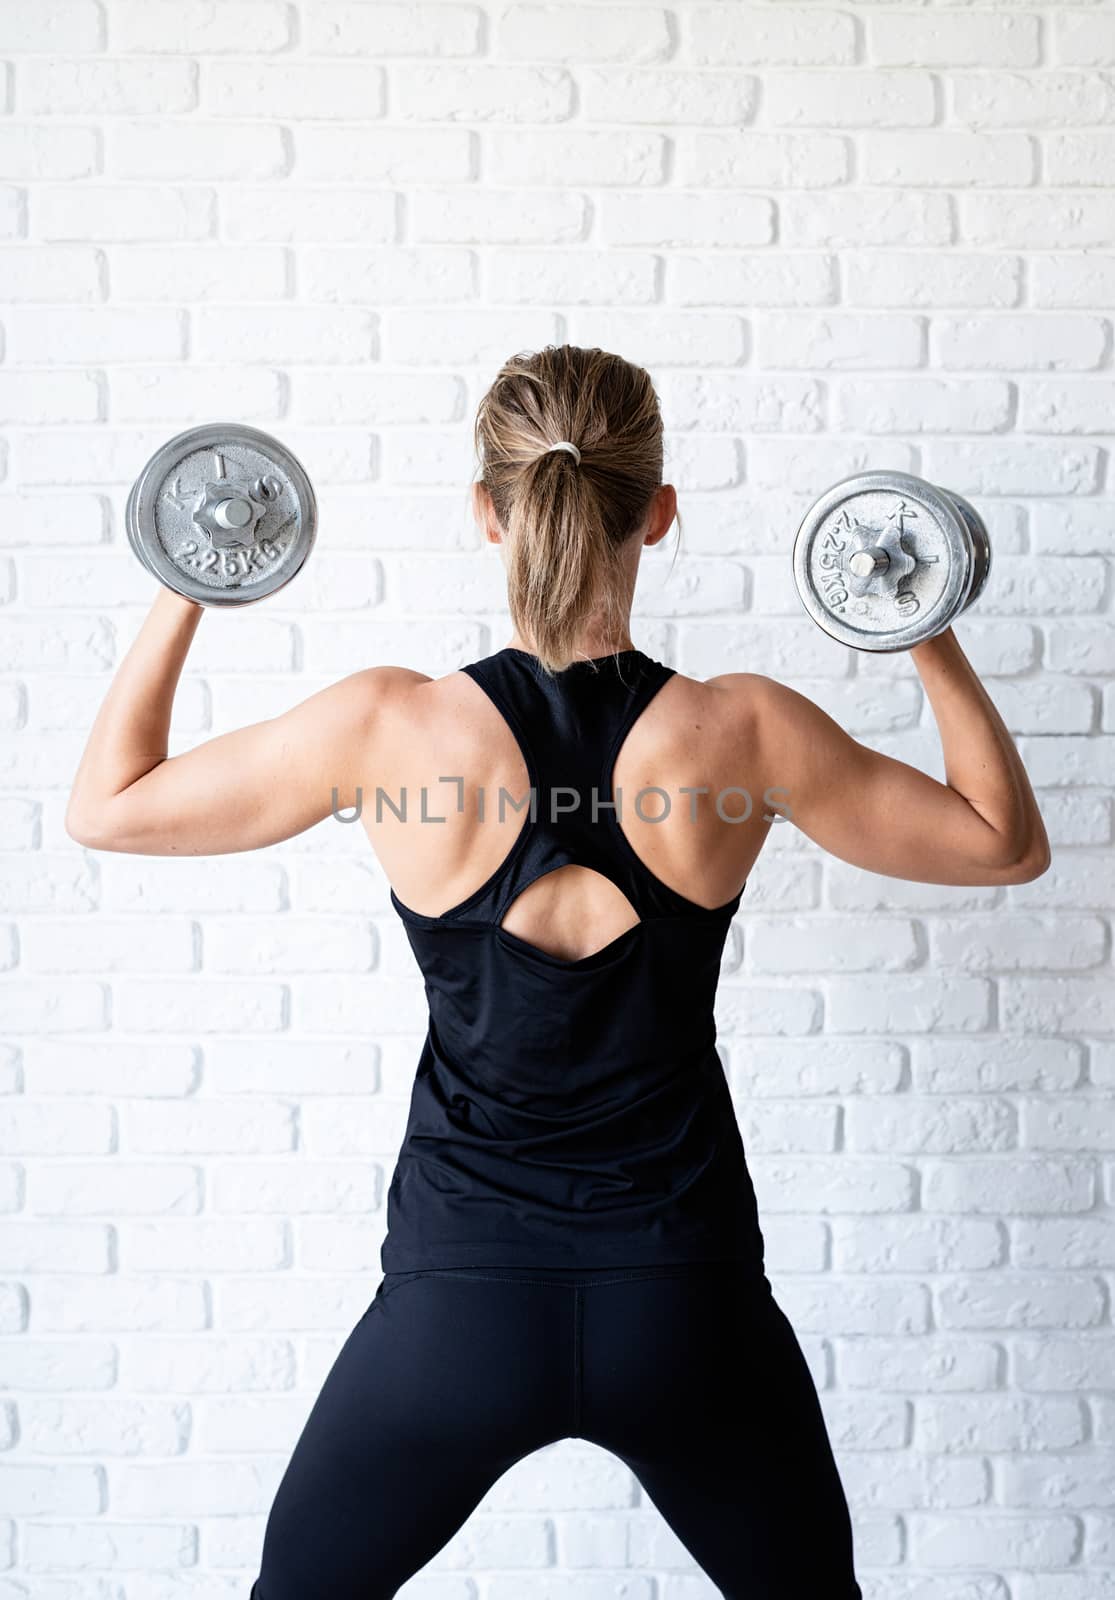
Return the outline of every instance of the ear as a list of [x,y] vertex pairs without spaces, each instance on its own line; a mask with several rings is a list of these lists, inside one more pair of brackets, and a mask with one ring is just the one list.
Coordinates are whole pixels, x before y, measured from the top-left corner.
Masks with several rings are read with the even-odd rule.
[[503,542],[503,534],[496,517],[490,493],[485,482],[479,479],[472,487],[472,500],[474,520],[484,536],[486,542],[498,544]]
[[677,499],[675,487],[671,484],[664,484],[656,491],[647,522],[647,531],[642,542],[647,547],[654,546],[666,536],[675,519],[677,507]]

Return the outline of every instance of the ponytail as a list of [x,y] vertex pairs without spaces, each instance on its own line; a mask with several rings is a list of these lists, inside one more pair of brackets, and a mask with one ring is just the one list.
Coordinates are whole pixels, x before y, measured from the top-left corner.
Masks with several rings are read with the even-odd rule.
[[[579,657],[578,641],[591,623],[607,634],[623,630],[627,615],[622,550],[642,525],[662,478],[662,426],[657,397],[647,372],[605,351],[565,345],[514,357],[504,365],[478,410],[475,439],[488,490],[504,537],[509,609],[515,625],[548,674],[559,672]],[[580,454],[553,448],[557,441],[572,443]]]

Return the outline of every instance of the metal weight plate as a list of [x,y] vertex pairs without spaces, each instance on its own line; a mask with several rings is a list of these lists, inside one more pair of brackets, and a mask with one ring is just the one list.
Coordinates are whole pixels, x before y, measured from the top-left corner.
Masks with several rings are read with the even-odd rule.
[[966,522],[973,549],[973,571],[971,588],[964,606],[965,611],[977,600],[985,587],[991,569],[991,547],[987,527],[980,515],[970,503],[955,491],[945,491],[958,509]]
[[294,577],[308,557],[316,537],[317,511],[313,487],[302,465],[283,444],[260,430],[236,423],[214,423],[186,431],[165,443],[146,464],[129,493],[124,520],[133,551],[158,581],[186,597],[206,605],[242,605],[274,593]]
[[952,496],[921,479],[895,470],[859,474],[832,486],[807,513],[796,535],[793,557],[795,583],[807,611],[828,635],[857,649],[872,651],[904,650],[944,630],[973,595],[975,553],[969,525]]

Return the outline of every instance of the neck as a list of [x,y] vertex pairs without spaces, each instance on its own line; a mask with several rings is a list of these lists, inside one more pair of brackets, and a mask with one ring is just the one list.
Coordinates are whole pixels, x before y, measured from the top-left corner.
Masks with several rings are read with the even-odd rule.
[[[578,656],[589,659],[598,658],[620,651],[630,650],[634,648],[629,631],[624,630],[621,637],[617,639],[609,639],[598,636],[591,636],[578,642],[576,648]],[[524,651],[531,654],[535,653],[531,645],[514,630],[511,638],[505,647]]]

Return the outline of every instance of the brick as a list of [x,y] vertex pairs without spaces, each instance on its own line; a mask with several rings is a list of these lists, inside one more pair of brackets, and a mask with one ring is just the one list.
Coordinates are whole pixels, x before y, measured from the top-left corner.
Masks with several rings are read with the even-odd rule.
[[[833,1268],[841,1272],[947,1273],[979,1270],[1003,1265],[1007,1256],[1002,1232],[993,1219],[973,1219],[936,1216],[919,1218],[870,1216],[831,1219]],[[914,1388],[922,1387],[917,1380],[909,1380]],[[842,1385],[848,1382],[848,1374],[842,1374]]]
[[533,61],[646,62],[661,60],[673,54],[669,13],[652,5],[627,5],[601,11],[597,8],[570,3],[560,6],[514,3],[502,10],[492,30],[495,55],[508,60],[527,58]]
[[[973,445],[963,441],[935,438],[923,448],[922,474],[931,481],[964,486],[963,493],[970,498],[985,495],[1089,495],[1098,491],[1102,466],[1097,446],[998,438]],[[1008,569],[1004,560],[978,602],[981,614],[1002,608],[996,602],[1008,592],[1003,580],[1010,571],[1026,585],[1046,586],[1051,597],[1060,596],[1054,609],[1061,609],[1068,592],[1060,575],[1045,564],[1040,578],[1035,570],[1016,560]],[[1099,607],[1098,593],[1092,598],[1091,609]]]
[[1078,195],[1049,192],[994,194],[959,193],[955,199],[958,215],[958,239],[964,243],[988,245],[998,249],[1032,249],[1035,237],[1055,241],[1059,250],[1096,246],[1109,249],[1115,224],[1115,197],[1101,190]]
[[901,985],[883,977],[858,977],[853,983],[835,979],[828,980],[828,1025],[837,1033],[857,1033],[924,1032],[939,1029],[962,1032],[987,1028],[990,1020],[990,986],[981,979],[907,974]]
[[[393,240],[396,235],[396,196],[388,190],[342,187],[315,188],[299,180],[281,185],[262,186],[238,185],[222,205],[222,233],[226,239],[239,241],[320,242],[356,242],[362,245]],[[299,151],[300,171],[304,152],[301,145]]]
[[112,178],[164,181],[215,179],[225,183],[241,179],[254,180],[278,178],[290,173],[292,161],[289,140],[282,128],[248,122],[223,122],[214,119],[160,122],[150,117],[142,122],[111,124],[106,131],[106,171]]
[[[301,293],[310,300],[344,304],[359,302],[374,305],[428,303],[435,304],[448,298],[457,301],[476,300],[478,274],[475,253],[467,249],[321,247],[307,247],[299,257]],[[530,283],[550,265],[550,252],[527,258],[528,265],[522,276]],[[623,268],[614,269],[617,282],[623,275]],[[500,300],[517,296],[497,292]],[[506,261],[501,257],[499,266],[506,271]],[[584,255],[577,254],[575,261],[584,262]],[[396,381],[407,381],[405,372]]]
[[647,123],[659,128],[680,125],[722,125],[736,129],[754,120],[758,104],[759,78],[735,72],[721,74],[687,70],[675,63],[664,69],[577,64],[578,87],[583,114],[590,123]]
[[112,1255],[109,1228],[103,1224],[91,1223],[60,1224],[22,1219],[0,1224],[0,1256],[7,1272],[31,1275],[40,1271],[81,1274],[100,1274],[112,1271]]
[[[24,1564],[31,1570],[113,1569],[174,1570],[196,1562],[196,1530],[186,1523],[134,1524],[103,1518],[90,1523],[28,1523],[24,1545]],[[102,1453],[127,1454],[127,1435],[122,1431],[136,1421],[138,1435],[160,1438],[156,1423],[181,1416],[182,1409],[165,1407],[160,1414],[132,1404],[120,1408],[118,1429],[113,1433],[113,1414],[106,1408],[96,1411],[86,1401],[79,1414],[83,1433],[99,1439],[117,1439],[114,1451],[97,1445]],[[62,1437],[65,1424],[59,1403],[48,1412],[36,1407],[37,1436],[42,1439]],[[90,1422],[103,1424],[100,1428],[90,1428]],[[171,1437],[169,1425],[164,1436]]]
[[481,9],[449,3],[393,4],[388,0],[379,0],[373,8],[364,3],[326,3],[320,0],[305,16],[303,23],[308,48],[314,53],[352,55],[370,54],[378,58],[417,56],[456,57],[479,54],[483,44]]
[[[950,1517],[917,1512],[910,1520],[910,1557],[920,1567],[955,1567],[971,1564],[987,1564],[1038,1571],[1066,1566],[1076,1558],[1079,1538],[1078,1520],[1070,1516],[1024,1516],[1012,1514],[981,1516],[978,1520],[959,1515]],[[953,1400],[944,1403],[942,1412],[932,1409],[926,1416],[925,1443],[927,1449],[957,1448],[956,1438],[970,1438],[976,1428],[991,1443],[982,1447],[989,1452],[1048,1448],[1051,1438],[1066,1446],[1084,1442],[1072,1436],[1073,1402],[1037,1404],[1028,1396],[1013,1404],[1004,1397],[996,1397],[991,1405]],[[1030,1440],[1028,1446],[1013,1443],[1018,1437]]]
[[[761,436],[748,444],[747,478],[755,490],[778,490],[788,487],[814,499],[838,479],[877,468],[912,471],[915,464],[911,446],[889,442],[883,450],[875,438],[849,442],[839,437],[782,438]],[[788,615],[800,612],[800,600],[793,585],[792,568],[784,553],[778,557],[754,557],[749,565],[756,578],[755,608],[760,611]],[[811,364],[803,359],[799,364],[806,367]]]
[[1074,124],[1107,123],[1115,112],[1115,83],[1107,76],[1084,72],[1047,70],[1037,73],[983,70],[955,75],[951,80],[953,116],[970,128],[1005,126],[1038,128],[1047,127],[1057,128]]
[[385,75],[381,67],[357,61],[329,62],[310,60],[287,61],[217,60],[205,62],[201,72],[203,110],[215,116],[257,117],[299,123],[304,120],[335,119],[369,121],[385,114]]
[[124,1222],[120,1228],[120,1263],[122,1272],[166,1271],[219,1275],[228,1272],[277,1272],[290,1264],[285,1222],[271,1219],[260,1220],[187,1217],[169,1221],[163,1218],[156,1222]]
[[976,187],[998,188],[1027,186],[1035,181],[1036,152],[1030,136],[1020,132],[982,133],[937,128],[923,133],[913,132],[863,135],[861,156],[863,176],[867,184],[883,186],[947,187],[951,188]]
[[729,186],[735,189],[813,189],[846,183],[851,175],[851,142],[842,136],[778,134],[736,131],[729,133],[682,133],[676,158],[677,182],[690,187]]
[[0,372],[0,421],[24,426],[98,421],[101,408],[101,386],[95,373],[33,370]]
[[977,318],[938,318],[931,328],[936,360],[944,367],[1007,370],[1087,369],[1097,367],[1105,357],[1105,329],[1099,318],[1083,316],[1037,316],[1032,315]]
[[18,238],[26,233],[26,197],[24,191],[14,187],[0,185],[0,239],[4,240]]
[[758,328],[758,359],[763,366],[845,369],[922,365],[924,336],[923,325],[919,318],[885,315],[862,318],[835,312],[831,315],[785,314],[767,316]]
[[393,102],[406,122],[424,121],[481,123],[500,122],[539,124],[566,121],[572,116],[575,102],[573,78],[559,68],[516,64],[507,60],[471,65],[400,62],[392,70]]
[[284,305],[276,308],[202,306],[195,317],[195,353],[204,360],[225,363],[353,363],[371,360],[376,355],[377,323],[374,313],[357,308]]
[[717,247],[744,247],[773,243],[774,211],[770,199],[752,195],[737,196],[730,207],[725,207],[722,198],[708,193],[671,191],[668,195],[616,194],[605,196],[601,206],[601,226],[604,239],[612,246],[649,245],[684,248]]
[[1115,66],[1115,41],[1112,37],[1110,18],[1104,14],[1092,15],[1078,8],[1058,8],[1050,20],[1053,59],[1058,63],[1092,67],[1101,66]]
[[998,1159],[974,1157],[964,1162],[928,1162],[923,1170],[923,1209],[970,1213],[1075,1213],[1092,1209],[1094,1190],[1094,1174],[1091,1162],[1014,1155]]
[[185,335],[182,313],[171,310],[141,310],[119,307],[53,308],[25,307],[8,329],[8,359],[15,363],[84,364],[95,362],[173,359],[184,355]]
[[648,130],[630,129],[624,139],[618,140],[608,130],[543,130],[527,141],[519,131],[493,130],[487,141],[487,173],[493,183],[562,187],[566,185],[621,186],[626,189],[662,186],[666,178],[669,147],[664,135]]
[[871,308],[903,307],[939,311],[954,307],[1011,308],[1019,304],[1022,290],[1022,259],[1018,257],[950,252],[929,256],[921,252],[877,252],[846,255],[844,262],[846,303]]
[[[87,428],[28,435],[21,442],[20,472],[25,484],[54,486],[69,483],[130,484],[161,441],[155,429],[119,428],[92,430]],[[113,605],[139,601],[150,593],[147,573],[138,584],[129,566],[130,552],[120,548],[69,559],[57,580],[72,587],[82,581],[81,573],[108,583],[108,599],[98,602]]]
[[1045,1094],[1076,1089],[1083,1073],[1081,1046],[1066,1040],[1038,1040],[991,1035],[984,1038],[919,1038],[910,1044],[910,1079],[918,1093],[945,1094],[985,1091],[1037,1090]]
[[1030,265],[1032,303],[1037,307],[1074,309],[1092,306],[1103,308],[1109,304],[1115,292],[1115,254],[1105,254],[1098,251],[1074,255],[1053,253],[1036,255]]
[[282,0],[224,0],[216,7],[208,0],[112,0],[112,46],[115,51],[128,52],[207,55],[227,52],[261,54],[281,50],[292,42],[293,9]]
[[960,433],[1000,432],[1011,426],[1013,411],[1012,387],[1003,380],[987,379],[954,380],[935,378],[895,380],[877,377],[870,380],[841,379],[835,389],[834,425],[852,432],[885,433],[927,432]]
[[879,66],[915,66],[1034,67],[1042,62],[1038,17],[1003,13],[876,13],[871,15],[867,23],[868,59]]
[[856,191],[784,196],[780,201],[780,239],[792,248],[862,249],[867,246],[914,247],[949,244],[954,239],[953,199],[943,194],[890,190],[876,192]]
[[101,252],[84,246],[51,246],[20,245],[0,248],[0,294],[6,302],[58,301],[74,303],[100,301],[103,297],[103,272]]
[[933,79],[929,73],[874,69],[869,72],[831,71],[811,74],[773,71],[766,75],[764,101],[767,120],[774,126],[867,128],[871,129],[928,127],[937,119]]
[[712,305],[737,304],[742,306],[782,308],[834,304],[838,298],[835,258],[823,253],[780,251],[776,254],[672,254],[666,270],[669,301],[682,305]]
[[[940,1288],[937,1302],[940,1326],[944,1329],[956,1328],[998,1330],[1075,1327],[1084,1328],[1095,1326],[1102,1314],[1099,1308],[1100,1284],[1093,1278],[1060,1272],[1043,1276],[1033,1273],[974,1278],[952,1280]],[[1010,1485],[1014,1465],[1008,1460],[1004,1465],[1010,1504],[1019,1505],[1018,1491]],[[1048,1481],[1048,1473],[1059,1458],[1051,1453],[1042,1453],[1043,1480]]]
[[[1115,1150],[1115,1097],[1107,1093],[1092,1092],[1080,1095],[1071,1101],[1037,1099],[1022,1104],[1020,1111],[1024,1145],[1035,1150],[1093,1152]],[[1091,1238],[1090,1248],[1079,1248],[1080,1261],[1075,1262],[1064,1257],[1049,1265],[1108,1265],[1115,1261],[1115,1229],[1100,1221],[1085,1238]]]
[[[211,1165],[215,1210],[239,1214],[276,1213],[283,1215],[322,1213],[331,1219],[352,1212],[366,1222],[365,1214],[376,1209],[379,1179],[375,1165],[363,1159],[347,1162],[312,1160],[303,1151],[282,1163],[256,1159],[241,1165],[218,1161]],[[334,1047],[329,1041],[324,1046],[327,1055]]]
[[1110,531],[1102,504],[1089,504],[1085,501],[1075,504],[1071,501],[1037,501],[1030,509],[1030,523],[1032,527],[1033,549],[1060,555],[1105,555],[1109,549]]
[[1020,387],[1019,426],[1027,432],[1065,434],[1100,434],[1110,432],[1115,411],[1115,381],[1099,379],[1024,382]]
[[1115,1002],[1110,985],[1101,978],[1057,976],[1047,977],[1028,977],[1024,980],[1010,978],[1002,980],[1000,987],[1000,1003],[1003,1029],[1008,1032],[1059,1032],[1074,1028],[1084,1033],[1112,1031],[1112,1018],[1115,1013]]
[[35,8],[10,5],[0,8],[0,50],[13,53],[36,52],[63,49],[68,53],[100,50],[104,43],[103,7],[92,0],[53,0],[49,7]]
[[1015,1149],[1018,1143],[1015,1108],[1006,1100],[983,1096],[965,1100],[953,1096],[919,1098],[908,1094],[900,1097],[856,1098],[845,1109],[845,1149],[869,1153],[953,1154],[967,1156]]
[[0,168],[8,179],[22,181],[60,180],[88,178],[99,173],[101,166],[101,144],[96,130],[89,128],[27,124],[0,125]]
[[141,366],[113,368],[108,379],[108,412],[112,423],[166,421],[180,422],[183,428],[196,422],[198,417],[224,414],[252,418],[253,422],[280,421],[286,408],[287,385],[281,371],[264,367],[192,364],[188,366]]
[[73,1516],[96,1517],[103,1509],[105,1490],[102,1467],[91,1464],[37,1464],[31,1461],[0,1465],[0,1499],[9,1514],[25,1516]]
[[1054,185],[1069,187],[1075,185],[1096,187],[1097,175],[1108,169],[1115,153],[1115,133],[1107,129],[1102,131],[1065,133],[1050,135],[1045,142],[1045,164],[1046,180]]
[[[94,1153],[107,1154],[114,1149],[114,1116],[111,1107],[73,1100],[65,1103],[27,1100],[0,1103],[0,1128],[3,1132],[3,1146],[9,1154],[45,1154],[53,1156]],[[21,1020],[13,1010],[7,1013],[14,1031],[35,1032],[34,1024],[25,1018]],[[96,1028],[95,1014],[90,1007],[90,1015],[75,1025],[81,1029]],[[101,993],[98,985],[83,985],[85,992]],[[73,995],[76,985],[63,986]],[[32,984],[24,984],[24,989],[35,990]]]
[[752,971],[777,973],[821,971],[845,972],[905,971],[918,963],[918,949],[913,922],[894,919],[854,922],[845,917],[830,920],[815,915],[807,919],[754,917],[748,928],[748,967]]
[[109,252],[109,279],[114,295],[128,302],[267,301],[284,299],[290,294],[291,274],[289,256],[281,247],[272,245],[242,246],[222,244],[168,249],[156,246],[120,247]]
[[197,104],[197,66],[189,60],[124,61],[111,59],[37,59],[21,64],[19,86],[21,112],[39,115],[162,115],[191,111]]
[[780,431],[815,433],[823,427],[823,404],[820,386],[813,379],[729,373],[723,375],[679,373],[671,385],[670,412],[679,427],[738,433]]
[[166,186],[154,187],[95,185],[74,187],[51,186],[35,194],[31,211],[35,231],[40,239],[108,242],[116,240],[196,240],[209,237],[213,231],[215,209],[213,193],[195,186],[179,189]]

